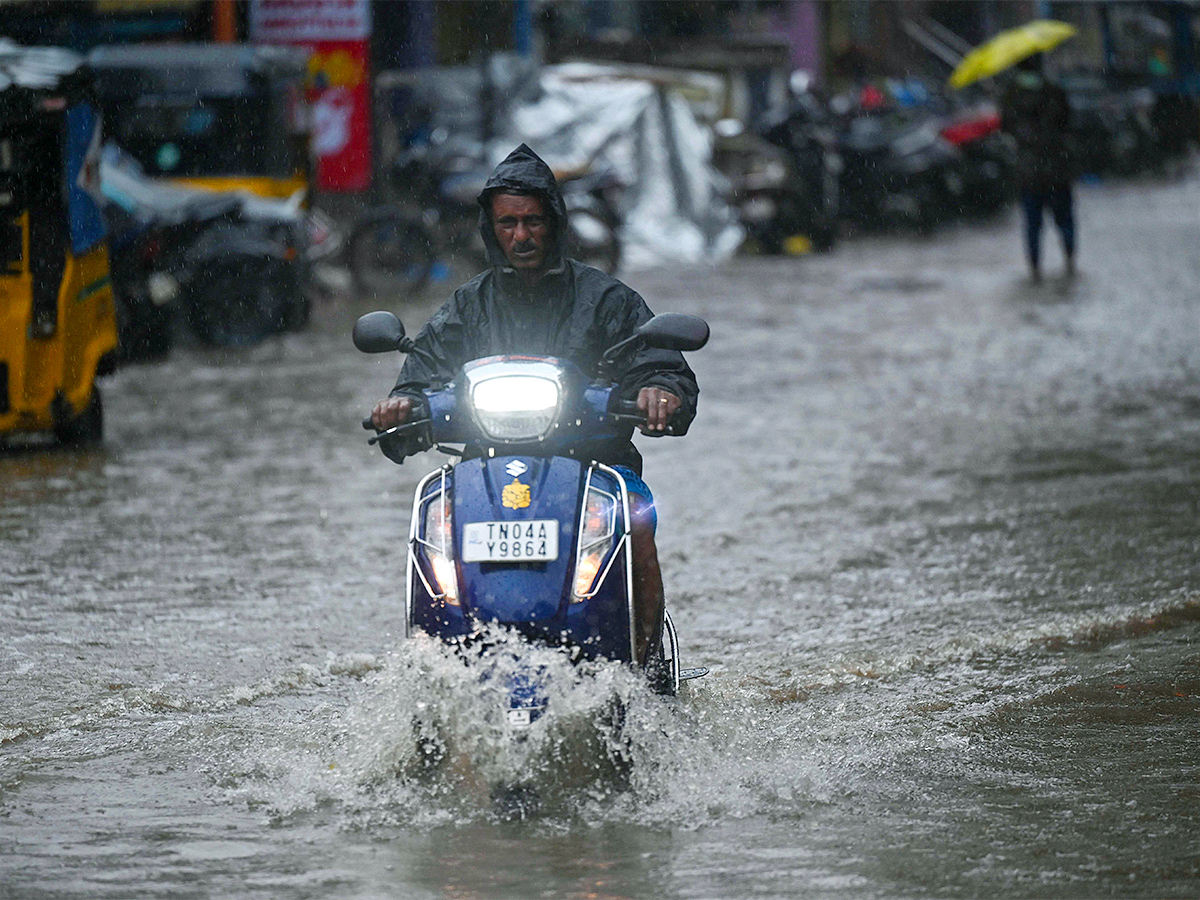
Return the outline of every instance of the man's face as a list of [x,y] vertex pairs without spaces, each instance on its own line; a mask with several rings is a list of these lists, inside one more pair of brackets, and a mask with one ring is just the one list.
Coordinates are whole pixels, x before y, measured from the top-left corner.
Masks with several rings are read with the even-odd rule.
[[510,264],[518,270],[539,270],[544,266],[549,242],[552,238],[552,223],[545,211],[542,200],[538,196],[497,193],[492,198],[492,220],[494,233],[501,248]]

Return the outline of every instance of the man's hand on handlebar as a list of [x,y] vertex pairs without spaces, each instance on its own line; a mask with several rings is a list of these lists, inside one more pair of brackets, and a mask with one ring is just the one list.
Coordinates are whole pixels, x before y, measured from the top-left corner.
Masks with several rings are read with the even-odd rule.
[[680,398],[665,389],[654,387],[642,387],[636,400],[638,410],[644,413],[646,417],[646,421],[644,425],[639,426],[641,431],[646,434],[664,431],[670,419],[682,404]]
[[414,403],[411,397],[390,397],[379,402],[372,411],[371,421],[376,430],[382,432],[407,422],[411,415]]

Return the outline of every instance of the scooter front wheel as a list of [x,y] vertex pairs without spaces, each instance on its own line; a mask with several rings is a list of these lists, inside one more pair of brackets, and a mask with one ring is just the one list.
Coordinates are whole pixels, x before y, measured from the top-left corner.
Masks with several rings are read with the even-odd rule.
[[535,785],[524,783],[496,785],[491,790],[491,801],[493,811],[498,818],[504,821],[523,821],[536,815],[540,810],[542,801],[539,790]]

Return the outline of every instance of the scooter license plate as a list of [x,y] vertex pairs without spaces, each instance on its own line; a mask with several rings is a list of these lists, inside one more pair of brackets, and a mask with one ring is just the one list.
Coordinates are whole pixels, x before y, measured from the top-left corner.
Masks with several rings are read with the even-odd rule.
[[471,563],[486,562],[535,562],[552,561],[558,559],[558,540],[559,524],[557,520],[529,520],[525,521],[497,521],[468,523],[464,524],[462,553],[462,561]]

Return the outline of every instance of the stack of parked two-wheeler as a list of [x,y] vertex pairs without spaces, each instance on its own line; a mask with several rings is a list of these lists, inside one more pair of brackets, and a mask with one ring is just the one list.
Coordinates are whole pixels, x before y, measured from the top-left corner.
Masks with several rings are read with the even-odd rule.
[[732,180],[744,224],[762,248],[777,253],[786,234],[809,233],[817,250],[832,243],[838,218],[864,230],[905,225],[927,232],[948,219],[964,213],[987,213],[999,208],[1010,196],[1011,151],[998,132],[999,118],[992,107],[972,107],[950,115],[922,105],[878,105],[870,109],[844,96],[827,105],[806,89],[795,91],[788,114],[767,121],[761,129],[761,140],[752,135],[718,139],[718,148],[726,153],[749,140],[770,143],[766,153],[761,146],[747,145],[749,164],[722,167]]
[[[423,287],[439,262],[455,256],[478,270],[489,264],[479,228],[478,198],[489,174],[478,145],[444,142],[411,147],[396,157],[389,174],[396,201],[368,211],[353,225],[347,243],[347,256],[356,291],[373,296],[405,295]],[[615,178],[598,171],[559,178],[569,222],[567,255],[613,274],[620,263],[619,218],[616,196],[621,186]]]
[[310,310],[305,243],[305,218],[298,201],[276,201],[235,193],[221,193],[166,184],[144,177],[129,159],[108,151],[101,165],[101,188],[108,202],[105,209],[110,231],[112,270],[123,356],[127,359],[146,359],[165,355],[180,336],[217,347],[249,346],[277,333],[304,327]]
[[1000,131],[1000,118],[993,105],[984,104],[947,112],[923,110],[860,112],[843,119],[838,145],[844,164],[840,185],[843,216],[857,226],[868,229],[906,224],[925,234],[945,222],[964,215],[989,215],[1001,209],[1013,197],[1013,147]]

